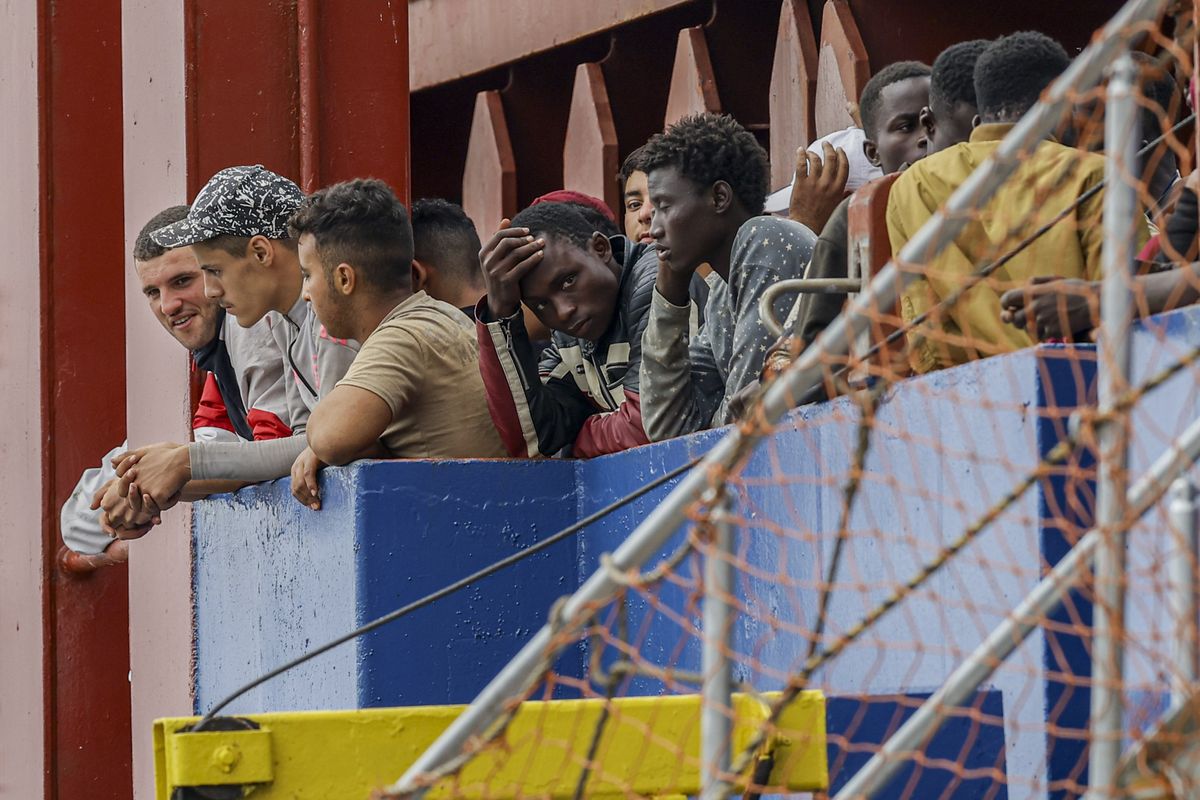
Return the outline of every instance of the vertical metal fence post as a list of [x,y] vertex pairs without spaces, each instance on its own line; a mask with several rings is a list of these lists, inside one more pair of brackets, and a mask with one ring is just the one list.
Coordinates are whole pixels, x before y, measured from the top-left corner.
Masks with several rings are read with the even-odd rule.
[[724,788],[722,777],[730,768],[731,751],[733,674],[729,654],[732,643],[732,608],[728,599],[734,591],[735,572],[732,560],[733,536],[729,494],[722,494],[712,511],[712,539],[710,551],[705,558],[704,577],[702,673],[704,677],[701,728],[701,800],[721,800]]
[[1171,489],[1169,512],[1172,530],[1179,538],[1173,541],[1168,570],[1168,595],[1169,615],[1178,628],[1175,643],[1174,672],[1172,682],[1172,697],[1174,705],[1178,706],[1185,702],[1190,687],[1198,678],[1198,659],[1196,591],[1196,566],[1198,562],[1196,486],[1189,478],[1183,477],[1174,482]]
[[[1126,535],[1120,523],[1126,517],[1128,416],[1124,413],[1106,418],[1098,434],[1099,458],[1096,523],[1103,536],[1096,556],[1088,792],[1088,800],[1112,796],[1117,766],[1121,754],[1123,723],[1123,648],[1125,597]],[[1104,236],[1099,379],[1099,403],[1102,416],[1112,413],[1115,400],[1129,384],[1129,335],[1132,322],[1131,282],[1135,247],[1135,222],[1140,212],[1136,182],[1136,156],[1139,138],[1138,108],[1133,94],[1138,70],[1126,51],[1115,63],[1108,86],[1105,117],[1105,145],[1108,156],[1103,216]]]

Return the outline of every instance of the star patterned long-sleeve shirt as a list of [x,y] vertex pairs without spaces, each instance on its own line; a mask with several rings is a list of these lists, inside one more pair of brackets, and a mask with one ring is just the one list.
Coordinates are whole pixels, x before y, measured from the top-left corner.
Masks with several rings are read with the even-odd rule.
[[[651,305],[650,318],[642,342],[641,404],[644,429],[650,441],[659,441],[727,423],[730,398],[760,375],[766,353],[776,337],[763,325],[759,313],[759,300],[765,288],[780,280],[802,277],[817,237],[802,224],[778,217],[754,217],[741,226],[732,246],[728,281],[715,281],[707,302],[704,325],[696,336],[688,341],[688,308],[671,304],[655,289]],[[777,302],[776,315],[781,321],[787,317],[791,300],[785,298]]]

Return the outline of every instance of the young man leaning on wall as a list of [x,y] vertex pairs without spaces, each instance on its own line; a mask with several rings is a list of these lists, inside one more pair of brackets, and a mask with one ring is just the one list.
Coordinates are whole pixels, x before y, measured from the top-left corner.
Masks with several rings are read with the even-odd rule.
[[[238,166],[219,171],[198,194],[186,219],[153,233],[153,241],[166,248],[192,247],[204,275],[205,291],[245,328],[267,317],[285,379],[290,437],[271,441],[163,443],[128,452],[118,458],[118,473],[137,483],[146,502],[142,523],[181,500],[199,499],[215,491],[229,491],[247,483],[284,477],[307,445],[304,434],[311,408],[344,374],[357,352],[357,342],[330,337],[302,295],[302,278],[296,244],[286,225],[305,197],[293,182],[260,166]],[[110,508],[106,500],[105,511],[110,515],[123,512],[129,500],[123,497]]]
[[471,322],[459,309],[412,288],[413,235],[406,209],[383,181],[361,179],[332,185],[309,197],[289,222],[298,244],[305,296],[331,336],[358,339],[363,345],[349,370],[314,408],[306,432],[308,446],[292,467],[292,491],[299,501],[312,508],[320,508],[317,471],[326,464],[341,465],[360,458],[468,458],[505,456],[505,451],[488,412]]
[[[167,332],[191,352],[196,367],[207,372],[203,393],[193,419],[193,436],[196,441],[264,440],[290,435],[283,386],[283,372],[268,325],[262,323],[243,329],[211,298],[205,296],[202,273],[190,248],[167,249],[153,242],[151,232],[187,217],[188,206],[170,207],[154,216],[137,235],[133,249],[134,267],[149,308]],[[112,459],[128,448],[124,443],[109,453],[99,467],[86,470],[61,512],[61,533],[65,544],[76,553],[112,561],[124,560],[125,544],[113,549],[114,537],[131,538],[148,530],[149,525],[133,524],[132,517],[141,514],[141,496],[137,485],[121,490]],[[134,502],[129,519],[110,519],[108,528],[102,525],[100,503],[112,491],[112,504],[131,491]]]

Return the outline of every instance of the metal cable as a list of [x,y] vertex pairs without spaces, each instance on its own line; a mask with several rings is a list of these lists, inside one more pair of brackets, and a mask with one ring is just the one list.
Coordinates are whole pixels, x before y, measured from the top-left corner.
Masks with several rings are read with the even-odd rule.
[[579,521],[519,552],[498,561],[463,578],[367,623],[280,666],[240,687],[214,705],[193,730],[200,731],[224,708],[246,693],[276,677],[338,646],[404,617],[422,608],[432,604],[578,533],[585,528],[686,472],[698,463],[702,458],[698,456]]

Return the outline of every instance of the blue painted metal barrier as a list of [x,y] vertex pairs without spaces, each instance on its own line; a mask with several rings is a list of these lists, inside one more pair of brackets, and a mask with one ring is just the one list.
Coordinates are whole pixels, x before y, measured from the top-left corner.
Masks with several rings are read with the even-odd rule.
[[[584,462],[365,462],[323,473],[324,509],[314,513],[293,501],[283,480],[195,504],[196,708],[201,709],[258,673],[561,529],[708,449],[724,432],[713,431]],[[850,522],[848,591],[833,593],[827,636],[844,631],[997,501],[1064,436],[1069,410],[1093,399],[1095,364],[1093,348],[1041,347],[904,382],[889,393],[877,413],[865,482]],[[830,763],[836,785],[866,759],[857,745],[878,741],[910,712],[915,698],[932,690],[1068,549],[1068,533],[1090,516],[1091,487],[1066,473],[1041,484],[872,632],[869,646],[852,647],[814,681],[829,694]],[[257,689],[231,709],[265,711],[467,702],[542,623],[554,601],[580,584],[668,491],[664,486],[564,543]],[[827,568],[842,507],[841,483],[851,462],[859,410],[851,399],[798,409],[751,461],[734,487],[741,519],[739,597],[747,608],[735,636],[741,679],[761,690],[777,689],[804,660],[822,574]],[[981,777],[958,786],[954,796],[1067,796],[1080,786],[1088,705],[1088,653],[1076,626],[1090,619],[1090,604],[1076,594],[1053,623],[1026,642],[976,697],[973,715],[953,720],[928,754],[1009,775],[1008,788]],[[666,584],[649,595],[630,593],[628,607],[638,652],[650,663],[696,669],[699,643],[687,631],[699,613],[685,585]],[[1133,458],[1136,475],[1199,410],[1190,375],[1174,389],[1163,387],[1134,418],[1156,434]],[[1164,365],[1162,351],[1180,352],[1200,340],[1200,310],[1154,319],[1139,329],[1133,352],[1141,379]],[[917,796],[937,796],[947,787],[948,771],[916,768]],[[585,679],[587,645],[564,654],[556,671]],[[661,685],[641,677],[625,693],[655,693]],[[1155,608],[1145,608],[1131,618],[1153,628]],[[672,616],[654,611],[654,603],[676,610]]]

